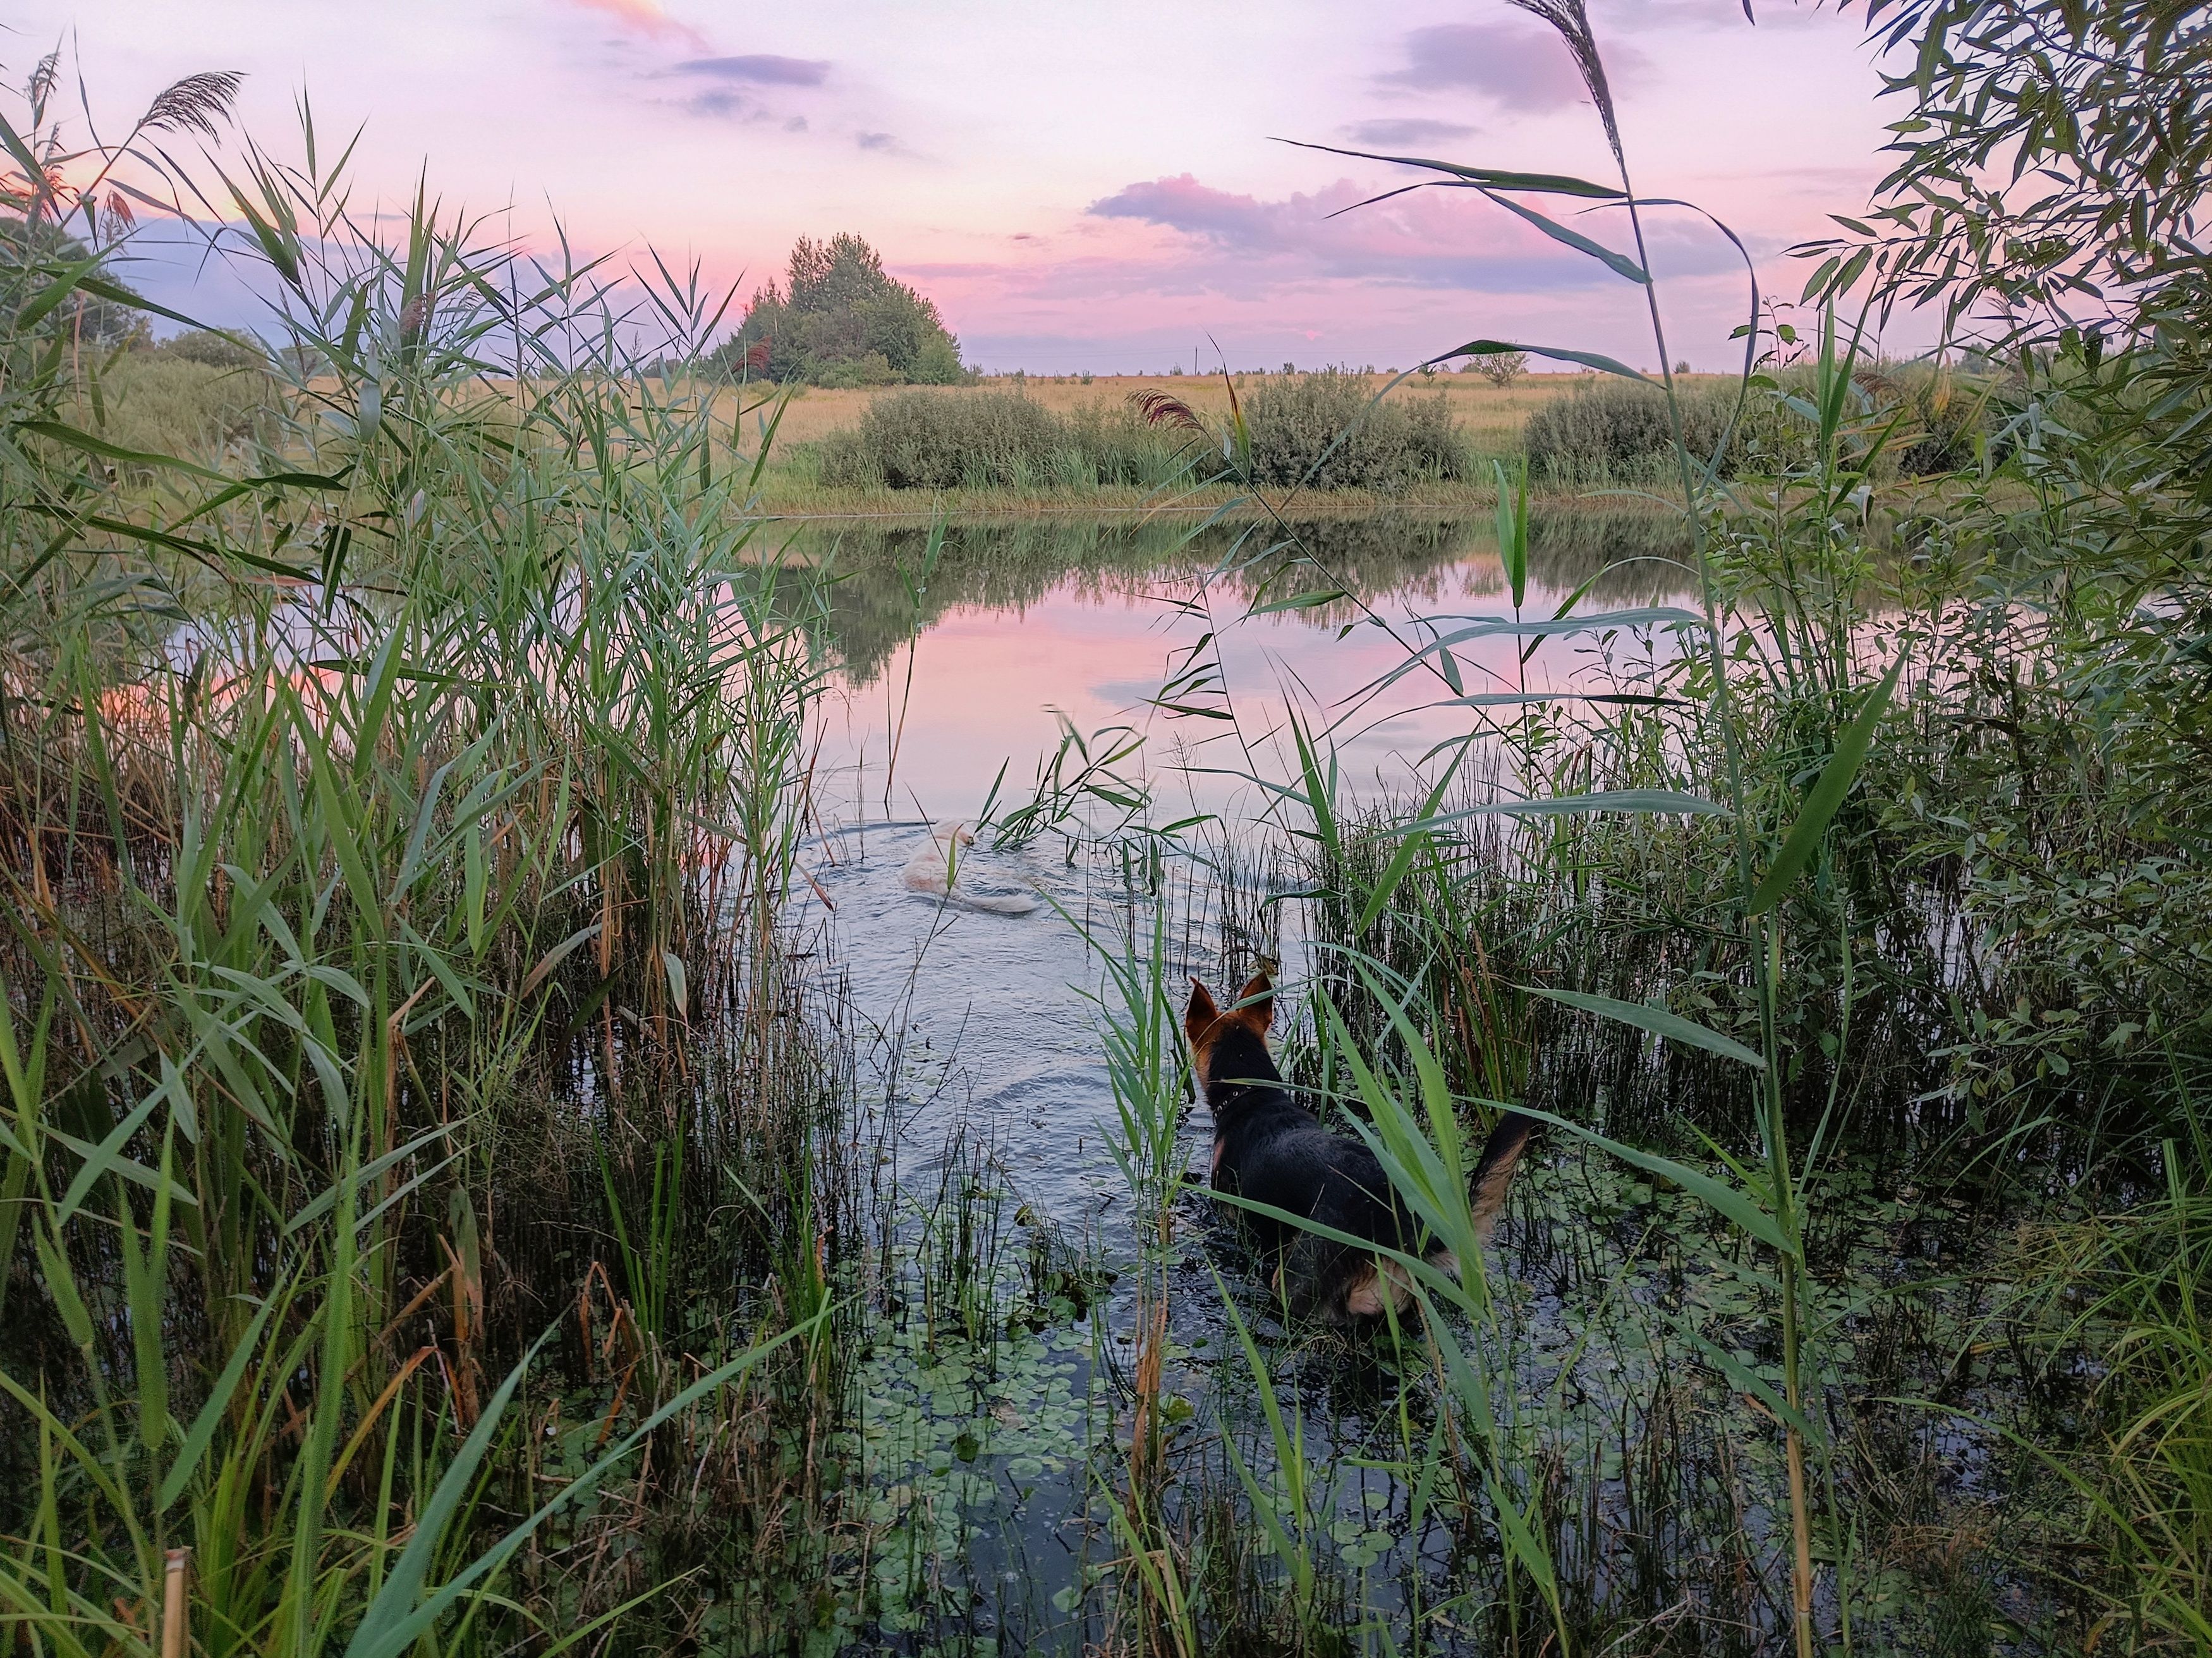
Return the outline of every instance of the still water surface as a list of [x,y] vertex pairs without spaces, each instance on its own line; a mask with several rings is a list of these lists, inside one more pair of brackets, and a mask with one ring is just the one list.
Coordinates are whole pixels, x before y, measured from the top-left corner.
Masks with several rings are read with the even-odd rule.
[[[1272,799],[1252,778],[1288,781],[1298,772],[1289,718],[1330,733],[1347,799],[1405,792],[1436,746],[1516,709],[1457,706],[1440,674],[1419,670],[1378,690],[1369,689],[1405,665],[1422,618],[1511,616],[1511,598],[1486,524],[1383,519],[1301,527],[1310,561],[1267,554],[1273,537],[1172,525],[1026,525],[951,531],[932,563],[927,531],[809,531],[797,550],[839,573],[823,629],[842,665],[824,724],[816,792],[828,828],[812,849],[811,870],[835,914],[810,893],[805,911],[829,926],[860,1012],[893,1039],[882,1050],[902,1073],[878,1078],[912,1147],[935,1148],[959,1125],[992,1142],[1021,1197],[1079,1235],[1097,1230],[1122,1183],[1096,1128],[1112,1111],[1096,1033],[1098,970],[1083,932],[1117,940],[1128,897],[1119,871],[1067,858],[1055,836],[1011,853],[977,847],[970,869],[1032,886],[1050,901],[1024,917],[983,914],[908,890],[900,872],[933,821],[974,820],[997,788],[996,816],[1032,797],[1036,770],[1070,729],[1111,746],[1144,739],[1116,772],[1150,786],[1155,824],[1207,813],[1236,828],[1255,823]],[[1578,614],[1684,601],[1687,575],[1657,518],[1585,514],[1538,522],[1521,615],[1548,619],[1574,594]],[[1470,695],[1587,686],[1672,647],[1664,629],[1547,639],[1523,665],[1518,636],[1474,639],[1454,651],[1460,684]],[[1214,973],[1204,928],[1194,920],[1172,967]],[[1328,603],[1247,616],[1253,604],[1334,590]],[[1205,679],[1164,697],[1162,685],[1200,668]],[[1176,715],[1155,701],[1209,711]]]

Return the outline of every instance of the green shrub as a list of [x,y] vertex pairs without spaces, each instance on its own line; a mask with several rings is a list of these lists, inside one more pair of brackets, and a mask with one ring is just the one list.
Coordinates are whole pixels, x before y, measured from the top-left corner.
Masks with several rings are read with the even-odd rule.
[[1332,369],[1303,375],[1267,377],[1250,385],[1243,403],[1251,442],[1252,482],[1261,486],[1395,491],[1419,482],[1460,477],[1468,471],[1469,456],[1441,396],[1375,401],[1363,377]]
[[113,445],[137,452],[183,456],[209,461],[220,458],[229,445],[251,436],[272,408],[273,380],[258,371],[218,367],[164,349],[123,354],[102,372],[97,418],[90,398],[81,396],[77,421]]
[[[1673,430],[1664,393],[1655,387],[1613,379],[1593,379],[1577,385],[1567,395],[1550,399],[1530,414],[1522,438],[1533,477],[1549,483],[1571,485],[1662,482],[1672,477],[1674,465]],[[1720,440],[1739,398],[1737,384],[1686,385],[1679,390],[1686,438],[1693,454],[1709,458]],[[1739,432],[1723,465],[1729,472],[1742,457],[1746,440]]]
[[245,338],[209,330],[193,330],[180,334],[155,346],[149,355],[187,362],[216,369],[265,372],[270,363],[266,353]]
[[830,434],[820,446],[822,477],[826,484],[846,487],[945,489],[956,488],[1029,487],[1049,481],[1054,455],[1066,446],[1066,427],[1050,411],[1019,395],[909,389],[876,398],[854,427]]
[[[1524,427],[1524,443],[1533,477],[1553,485],[1671,484],[1674,477],[1672,432],[1663,393],[1654,387],[1605,378],[1588,380],[1534,410]],[[1987,428],[1985,383],[1925,364],[1882,364],[1863,366],[1854,376],[1859,393],[1845,419],[1865,437],[1901,412],[1897,431],[1871,471],[1878,481],[1952,471],[1973,465],[1978,437]],[[1815,424],[1798,406],[1811,394],[1809,372],[1787,367],[1774,373],[1775,386],[1755,388],[1743,404],[1723,461],[1723,475],[1771,474],[1808,467],[1814,462]],[[1708,381],[1678,386],[1687,443],[1699,459],[1711,456],[1739,403],[1739,383]]]
[[872,350],[859,357],[839,360],[819,366],[811,374],[813,383],[832,390],[890,385],[898,378],[884,353]]
[[916,351],[907,377],[916,385],[957,385],[969,382],[976,377],[960,361],[956,341],[941,332],[926,338]]

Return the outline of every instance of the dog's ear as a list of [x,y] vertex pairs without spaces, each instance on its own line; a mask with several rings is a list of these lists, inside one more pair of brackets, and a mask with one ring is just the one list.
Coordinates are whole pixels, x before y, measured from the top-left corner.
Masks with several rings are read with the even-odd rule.
[[1194,975],[1191,980],[1192,990],[1184,1017],[1184,1027],[1187,1038],[1194,1048],[1220,1020],[1219,1011],[1209,992],[1200,980]]
[[1273,986],[1270,975],[1263,968],[1243,987],[1237,999],[1246,1005],[1239,1006],[1234,1016],[1259,1035],[1265,1036],[1271,1027],[1274,1005]]

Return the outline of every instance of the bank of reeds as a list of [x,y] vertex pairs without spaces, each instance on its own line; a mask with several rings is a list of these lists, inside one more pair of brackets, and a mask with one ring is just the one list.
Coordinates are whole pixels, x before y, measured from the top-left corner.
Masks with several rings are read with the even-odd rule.
[[1247,483],[1390,496],[1467,478],[1474,470],[1469,449],[1440,397],[1406,397],[1372,404],[1365,376],[1328,370],[1249,380],[1219,429],[1187,404],[1158,392],[1149,403],[1111,406],[1092,404],[1060,415],[1018,391],[969,394],[915,391],[886,394],[871,404],[855,425],[818,441],[811,462],[823,485],[847,489],[1041,491],[1127,488],[1169,492],[1218,483],[1236,442],[1246,445]]
[[[1875,459],[1868,477],[1876,485],[1978,470],[2006,426],[2005,384],[2001,377],[1925,361],[1859,361],[1855,356],[1848,398],[1854,418],[1865,419],[1877,412],[1896,427]],[[1674,432],[1668,398],[1655,387],[1594,374],[1530,412],[1522,435],[1533,483],[1549,491],[1665,487],[1675,465]],[[1799,359],[1773,364],[1753,379],[1750,398],[1732,380],[1704,380],[1682,383],[1676,393],[1682,436],[1692,453],[1725,478],[1789,476],[1818,464],[1805,411],[1816,406],[1818,363]]]
[[[872,1193],[859,1172],[851,1056],[790,958],[782,917],[805,799],[807,715],[821,670],[802,630],[806,586],[762,545],[696,403],[643,400],[598,276],[532,266],[422,201],[395,230],[352,220],[310,137],[299,166],[248,150],[236,193],[282,307],[264,420],[186,454],[138,450],[126,421],[143,375],[58,349],[41,296],[101,283],[98,263],[50,260],[0,330],[0,525],[8,623],[0,672],[0,873],[6,882],[0,1202],[0,1631],[28,1650],[59,1654],[396,1654],[714,1637],[723,1650],[851,1626],[865,1610],[868,1528],[846,1436]],[[671,280],[659,296],[673,324],[704,337],[712,319],[695,288]],[[38,86],[17,146],[59,155]],[[59,219],[82,204],[49,185],[27,208]]]
[[1202,447],[1188,436],[1149,427],[1131,410],[1086,408],[1064,416],[1017,392],[970,394],[911,391],[886,394],[870,404],[855,426],[821,440],[815,459],[821,482],[833,488],[904,491],[1083,489],[1123,485],[1158,491],[1206,480],[1211,471]]

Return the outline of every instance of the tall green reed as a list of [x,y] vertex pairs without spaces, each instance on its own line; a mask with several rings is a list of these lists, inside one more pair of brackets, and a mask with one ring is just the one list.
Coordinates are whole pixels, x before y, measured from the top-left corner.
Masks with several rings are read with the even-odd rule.
[[[641,392],[611,275],[532,264],[420,196],[394,238],[352,216],[340,163],[321,166],[311,118],[297,166],[252,147],[219,182],[269,273],[279,419],[237,476],[159,456],[111,476],[100,434],[67,424],[96,362],[64,373],[35,298],[0,319],[9,443],[1,461],[9,609],[0,811],[7,837],[5,1218],[1,1379],[28,1429],[6,1447],[32,1473],[8,1514],[0,1617],[56,1650],[151,1651],[171,1548],[196,1550],[188,1621],[210,1651],[393,1653],[421,1641],[465,1647],[584,1612],[568,1639],[637,1600],[617,1581],[543,1584],[526,1552],[546,1524],[600,1526],[592,1488],[617,1473],[651,1506],[638,1455],[659,1437],[736,1423],[839,1315],[828,1295],[677,1318],[690,1285],[765,1257],[834,1263],[846,1240],[820,1052],[776,920],[793,875],[815,667],[776,559],[752,549],[749,473],[721,471],[708,406]],[[603,1188],[620,1233],[638,1145],[655,1175],[650,1236],[629,1257],[613,1334],[630,1349],[596,1442],[543,1503],[520,1399],[595,1361],[589,1231],[548,1243]],[[686,1186],[711,1199],[753,1160],[789,1175],[734,1246],[678,1232]],[[714,301],[661,269],[649,301],[672,331],[711,328]],[[772,1442],[718,1464],[717,1479],[814,1480]],[[531,1334],[583,1278],[577,1347]],[[98,260],[53,263],[45,288],[100,295]],[[11,151],[52,150],[39,100]],[[606,1149],[587,1182],[562,1167],[592,1138]]]
[[[1767,1392],[1786,1447],[1793,1636],[1802,1658],[1815,1648],[1814,1501],[1806,1455],[1826,1445],[1808,1405],[1809,1356],[1804,1327],[1806,1163],[1793,1151],[1782,1079],[1786,1061],[1778,1007],[1785,962],[1777,908],[1820,853],[1904,670],[1902,653],[1869,689],[1858,672],[1851,574],[1837,562],[1852,549],[1847,507],[1863,496],[1866,471],[1844,463],[1855,347],[1837,350],[1832,320],[1826,324],[1808,410],[1818,430],[1814,471],[1772,486],[1778,520],[1769,531],[1790,602],[1767,619],[1782,666],[1814,669],[1836,714],[1813,786],[1796,803],[1755,793],[1746,762],[1747,726],[1732,657],[1738,619],[1728,609],[1710,545],[1721,498],[1727,428],[1711,458],[1692,452],[1648,251],[1644,216],[1659,203],[1637,193],[1599,49],[1580,0],[1516,0],[1559,33],[1588,88],[1619,172],[1618,185],[1382,156],[1374,158],[1440,173],[1434,185],[1475,191],[1551,238],[1597,260],[1643,292],[1673,435],[1672,461],[1702,604],[1697,614],[1583,616],[1531,625],[1521,614],[1526,570],[1519,511],[1500,476],[1500,535],[1515,610],[1511,617],[1416,622],[1403,666],[1367,689],[1371,694],[1415,671],[1443,682],[1457,706],[1528,701],[1527,653],[1548,634],[1665,623],[1687,629],[1701,643],[1675,672],[1676,694],[1694,707],[1719,758],[1717,801],[1694,789],[1540,790],[1440,812],[1443,785],[1414,818],[1391,829],[1404,843],[1364,900],[1353,935],[1370,926],[1435,836],[1487,814],[1549,829],[1555,850],[1567,819],[1595,813],[1705,813],[1726,823],[1735,849],[1730,926],[1758,1008],[1759,1042],[1752,1048],[1676,1014],[1600,995],[1535,988],[1534,993],[1739,1062],[1749,1074],[1759,1161],[1745,1163],[1721,1151],[1729,1173],[1717,1177],[1599,1136],[1607,1151],[1692,1190],[1768,1251],[1774,1282],[1784,1386]],[[1516,640],[1524,681],[1501,696],[1468,694],[1452,647],[1492,635]],[[1625,211],[1634,255],[1620,253],[1527,203],[1550,195]],[[1526,351],[1640,381],[1647,378],[1614,360],[1581,349],[1477,338],[1437,358]],[[1395,1177],[1434,1183],[1455,1167],[1438,1139],[1431,1166],[1407,1142],[1378,1149]],[[1827,609],[1815,618],[1794,602],[1808,586],[1789,561],[1810,526]],[[1308,786],[1314,834],[1324,851],[1341,844],[1324,787]],[[1754,274],[1747,343],[1747,397],[1762,319]],[[1524,719],[1521,750],[1525,782],[1540,784],[1536,744]],[[1297,738],[1309,782],[1323,772],[1303,732]],[[1832,1515],[1838,1570],[1848,1558],[1838,1516]],[[1849,1588],[1837,1595],[1848,1643]],[[1877,432],[1861,451],[1876,452],[1888,434]]]
[[1091,940],[1109,980],[1100,1004],[1109,1081],[1116,1114],[1106,1138],[1132,1197],[1131,1224],[1136,1254],[1132,1315],[1135,1329],[1124,1476],[1119,1491],[1107,1493],[1108,1516],[1136,1592],[1122,1602],[1134,1612],[1138,1645],[1192,1658],[1204,1650],[1194,1570],[1172,1529],[1169,1515],[1168,1417],[1174,1402],[1165,1386],[1170,1354],[1170,1275],[1179,1252],[1175,1233],[1175,1206],[1185,1179],[1179,1140],[1188,1084],[1176,1015],[1166,990],[1169,938],[1166,897],[1157,894],[1115,944]]

